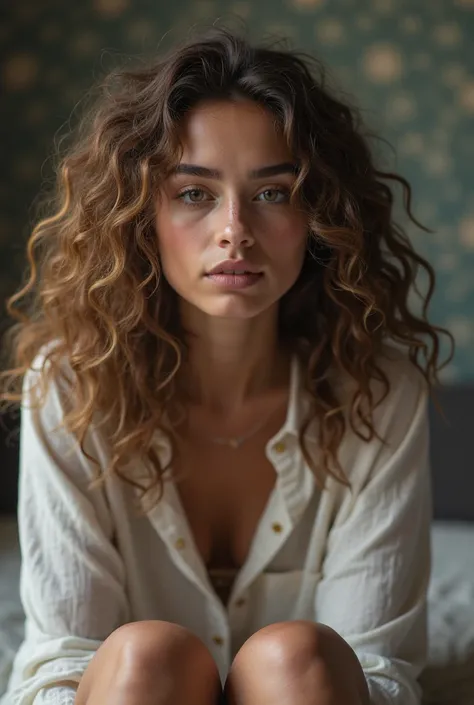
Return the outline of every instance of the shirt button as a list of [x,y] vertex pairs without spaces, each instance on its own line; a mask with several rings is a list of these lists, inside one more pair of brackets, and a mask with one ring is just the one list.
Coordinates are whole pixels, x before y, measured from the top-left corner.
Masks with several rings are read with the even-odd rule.
[[177,539],[175,543],[175,547],[180,550],[184,548],[185,546],[185,540],[181,537]]
[[236,599],[235,605],[238,607],[240,607],[246,604],[246,599],[242,597],[237,600]]
[[286,446],[284,442],[279,442],[275,444],[274,449],[276,453],[281,454],[285,452],[286,448]]
[[272,524],[272,530],[276,533],[281,533],[283,529],[283,526],[279,523],[276,523]]
[[224,641],[223,638],[217,635],[216,635],[212,637],[212,638],[215,644],[219,645],[219,646],[223,645]]

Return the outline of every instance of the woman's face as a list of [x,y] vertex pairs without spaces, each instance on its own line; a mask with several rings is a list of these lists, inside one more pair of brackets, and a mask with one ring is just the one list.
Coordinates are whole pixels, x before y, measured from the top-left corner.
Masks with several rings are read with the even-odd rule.
[[238,318],[254,317],[276,305],[299,277],[305,253],[307,225],[306,217],[296,205],[289,205],[289,191],[295,179],[295,163],[284,138],[277,129],[272,115],[252,102],[216,102],[206,102],[191,111],[184,122],[180,136],[183,148],[181,162],[163,185],[156,202],[156,228],[163,271],[168,282],[181,298],[183,305],[194,307],[211,316]]

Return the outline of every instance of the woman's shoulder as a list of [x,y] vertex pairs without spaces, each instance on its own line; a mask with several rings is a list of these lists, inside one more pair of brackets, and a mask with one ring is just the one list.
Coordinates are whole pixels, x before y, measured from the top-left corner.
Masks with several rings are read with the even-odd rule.
[[[403,431],[417,413],[423,414],[430,392],[430,387],[420,368],[411,360],[407,352],[387,343],[381,350],[376,359],[377,371],[368,382],[371,399],[363,398],[361,408],[366,410],[368,405],[372,406],[374,428],[395,426]],[[338,402],[348,422],[354,402],[360,390],[360,383],[348,374],[335,369],[330,380]],[[301,386],[300,405],[306,412],[311,405],[307,390]],[[300,369],[303,364],[300,359],[299,363]]]
[[[377,370],[369,382],[369,388],[376,405],[386,411],[403,402],[405,408],[411,404],[415,405],[429,396],[429,385],[421,370],[410,358],[406,351],[393,345],[385,344],[377,356],[376,361]],[[358,382],[347,375],[340,374],[335,380],[335,384],[338,390],[338,396],[342,403],[348,402],[359,387]]]
[[21,406],[23,415],[28,411],[32,412],[34,418],[46,427],[54,427],[62,422],[70,406],[73,395],[73,387],[74,375],[68,357],[64,352],[64,348],[58,340],[52,340],[39,348],[25,372],[23,377]]
[[29,386],[37,384],[41,378],[47,379],[48,383],[48,388],[63,388],[73,380],[73,374],[68,357],[65,353],[60,340],[54,339],[42,345],[37,351],[24,375],[24,380]]
[[[377,359],[377,366],[385,379],[373,378],[370,382],[372,412],[371,423],[375,435],[371,435],[371,441],[364,440],[367,436],[367,427],[357,414],[351,413],[353,393],[358,388],[353,380],[343,385],[345,393],[340,397],[346,409],[346,431],[341,450],[349,466],[356,464],[356,458],[364,458],[371,454],[383,456],[396,450],[411,438],[425,438],[428,425],[428,413],[429,385],[422,372],[403,350],[387,345],[381,352]],[[369,401],[365,398],[361,403],[361,409],[367,412]]]
[[[422,372],[402,349],[386,346],[376,363],[385,378],[385,382],[377,378],[371,381],[371,389],[373,396],[372,426],[375,433],[369,445],[352,429],[348,431],[346,450],[349,457],[373,455],[381,462],[406,445],[414,444],[423,449],[428,436],[428,411],[429,385]],[[358,429],[365,435],[363,427]]]

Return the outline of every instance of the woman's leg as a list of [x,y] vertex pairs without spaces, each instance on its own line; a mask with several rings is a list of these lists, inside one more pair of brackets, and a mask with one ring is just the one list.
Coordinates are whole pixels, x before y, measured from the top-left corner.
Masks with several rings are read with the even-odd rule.
[[239,650],[230,669],[225,686],[226,702],[230,705],[267,705],[271,703],[282,705],[369,705],[369,693],[365,677],[356,655],[346,642],[333,630],[326,626],[305,621],[288,621],[270,625],[252,635]]
[[179,625],[163,621],[144,621],[124,625],[112,633],[100,647],[83,675],[76,694],[75,705],[175,705],[179,703],[186,705],[210,705],[217,702],[221,688],[217,666],[210,652],[198,637]]

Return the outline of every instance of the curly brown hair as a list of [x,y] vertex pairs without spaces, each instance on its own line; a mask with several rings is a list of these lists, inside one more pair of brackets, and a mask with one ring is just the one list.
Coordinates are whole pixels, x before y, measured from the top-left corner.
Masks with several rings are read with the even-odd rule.
[[[273,46],[252,46],[247,39],[224,28],[214,28],[160,57],[131,68],[116,67],[98,85],[98,97],[80,121],[73,143],[59,160],[53,197],[48,200],[49,216],[39,219],[28,241],[29,280],[7,302],[7,311],[18,320],[7,333],[12,366],[1,374],[6,386],[0,398],[7,404],[21,402],[21,380],[40,350],[49,344],[40,378],[45,391],[50,380],[61,373],[61,362],[66,359],[72,372],[70,406],[62,421],[83,447],[87,429],[98,411],[113,450],[109,468],[98,468],[96,486],[111,472],[139,489],[143,505],[152,506],[161,496],[164,471],[152,440],[159,428],[176,448],[176,424],[172,421],[176,395],[176,376],[187,347],[177,314],[176,296],[162,274],[154,222],[154,193],[181,157],[178,129],[186,113],[203,100],[247,98],[262,105],[273,114],[300,166],[292,197],[298,197],[308,215],[308,249],[299,279],[280,302],[280,333],[283,340],[297,350],[306,368],[305,385],[313,400],[311,414],[300,431],[301,447],[320,481],[330,474],[349,485],[336,455],[348,421],[367,442],[374,437],[372,379],[383,381],[385,397],[391,386],[380,364],[381,349],[388,341],[403,348],[431,387],[437,380],[441,334],[451,334],[427,322],[427,310],[434,287],[434,270],[413,248],[403,229],[393,221],[394,194],[389,182],[402,186],[406,213],[415,224],[427,231],[411,214],[411,186],[402,176],[377,169],[359,112],[328,87],[325,69],[315,58]],[[420,266],[429,281],[420,316],[409,310],[409,295]],[[306,450],[305,432],[316,417],[323,462],[318,468]],[[357,387],[348,405],[339,397],[332,381],[334,370],[351,378]],[[144,483],[134,477],[126,460],[139,456],[150,474]]]

